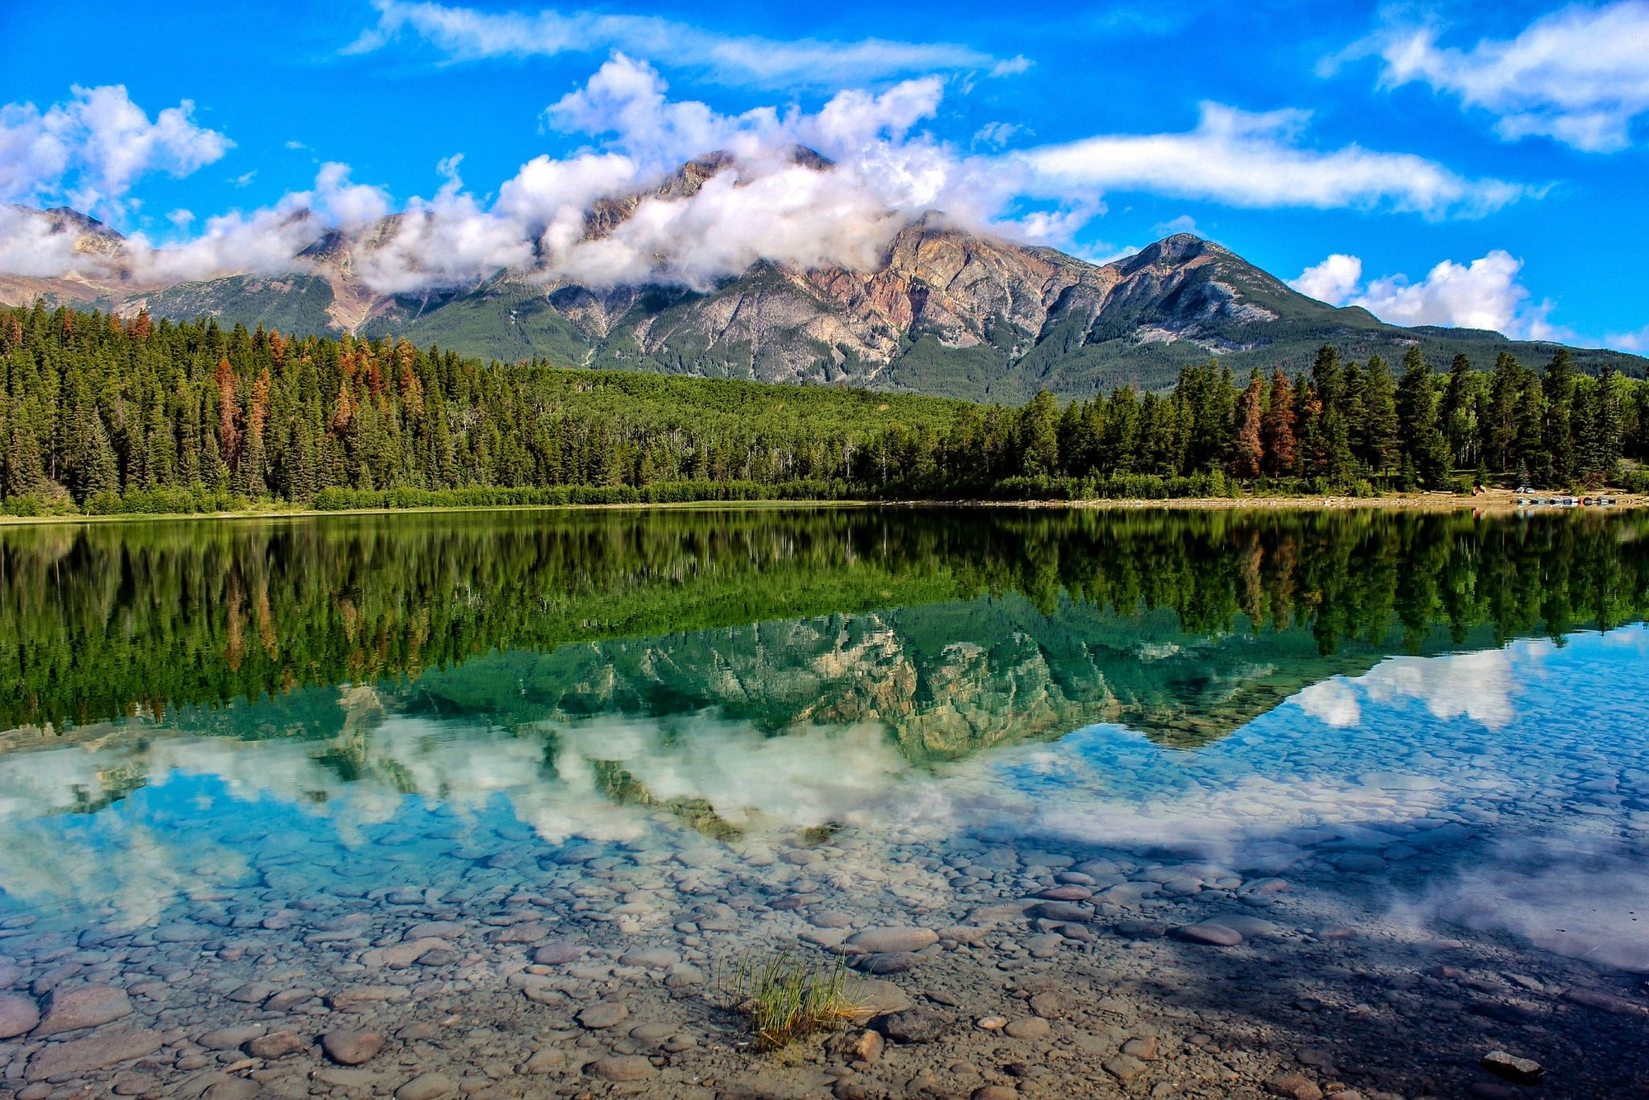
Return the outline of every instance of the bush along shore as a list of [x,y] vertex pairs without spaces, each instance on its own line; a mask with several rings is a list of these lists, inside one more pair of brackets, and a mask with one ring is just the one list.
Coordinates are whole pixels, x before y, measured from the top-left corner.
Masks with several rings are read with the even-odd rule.
[[1540,372],[1504,355],[1486,372],[1459,357],[1443,375],[1412,349],[1398,375],[1378,359],[1346,363],[1328,346],[1306,374],[1254,373],[1243,384],[1218,364],[1186,367],[1171,393],[1139,393],[1130,386],[1063,405],[1046,392],[1017,409],[905,394],[561,368],[543,362],[485,363],[403,341],[302,338],[203,320],[182,325],[37,306],[0,311],[0,512],[17,516],[771,500],[1067,500],[1322,496],[1373,497],[1397,492],[1533,484],[1579,494],[1611,484],[1633,492],[1649,489],[1649,383],[1613,375],[1579,376],[1561,350]]

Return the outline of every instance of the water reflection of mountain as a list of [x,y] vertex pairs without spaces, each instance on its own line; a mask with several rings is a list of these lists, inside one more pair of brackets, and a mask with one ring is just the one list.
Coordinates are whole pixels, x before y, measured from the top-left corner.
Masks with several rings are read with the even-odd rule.
[[[849,615],[770,622],[713,631],[570,646],[547,653],[516,651],[479,658],[453,669],[432,672],[393,696],[396,707],[431,716],[468,715],[509,726],[571,722],[612,714],[656,718],[711,710],[772,734],[807,725],[878,724],[911,762],[958,758],[995,745],[1052,736],[1098,721],[1123,724],[1168,745],[1194,746],[1218,737],[1313,683],[1337,674],[1358,674],[1401,646],[1397,636],[1351,640],[1327,655],[1306,627],[1254,631],[1246,622],[1219,634],[1188,634],[1173,613],[1158,611],[1127,617],[1063,598],[1051,613],[1011,594]],[[1456,643],[1438,628],[1415,649],[1436,653]],[[1493,645],[1488,631],[1476,631],[1478,644]]]
[[[391,711],[431,717],[467,715],[507,727],[617,715],[660,717],[712,710],[771,734],[801,725],[880,724],[911,761],[955,757],[1006,741],[1054,735],[1090,722],[1113,720],[1187,746],[1216,737],[1314,681],[1367,668],[1383,654],[1491,646],[1512,637],[1629,622],[1649,607],[1649,564],[1642,516],[1567,515],[1528,521],[1382,513],[970,513],[854,510],[424,516],[254,524],[31,529],[0,534],[0,675],[19,688],[0,695],[0,719],[36,725],[4,736],[12,744],[53,742],[78,721],[86,738],[218,731],[242,738],[334,738],[352,720],[334,690],[302,691],[303,685],[372,682]],[[210,708],[238,697],[262,701],[224,711]],[[94,719],[133,715],[127,726],[101,727]]]

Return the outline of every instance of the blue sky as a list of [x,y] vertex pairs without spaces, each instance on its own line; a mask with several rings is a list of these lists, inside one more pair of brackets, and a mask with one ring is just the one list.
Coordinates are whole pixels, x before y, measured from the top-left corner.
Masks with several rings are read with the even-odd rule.
[[[269,228],[300,205],[340,224],[411,206],[430,215],[425,237],[404,242],[405,264],[379,275],[388,290],[445,269],[453,280],[520,255],[522,234],[552,233],[559,207],[652,175],[705,144],[751,151],[799,140],[822,147],[844,167],[825,189],[797,193],[794,174],[777,173],[739,207],[674,218],[625,255],[580,256],[571,271],[633,276],[638,255],[670,254],[664,277],[699,283],[766,251],[788,261],[850,262],[872,254],[891,223],[878,213],[941,206],[959,220],[1102,260],[1183,227],[1212,238],[1324,299],[1365,304],[1396,323],[1474,323],[1519,334],[1649,351],[1649,282],[1638,248],[1649,235],[1649,1],[1591,5],[1328,5],[1211,3],[1080,5],[1045,17],[1000,4],[661,4],[598,7],[295,0],[276,17],[262,6],[176,0],[134,20],[128,2],[12,0],[0,20],[0,184],[0,200],[80,205],[159,250],[159,270],[192,276],[273,265],[286,242]],[[44,263],[17,240],[0,247],[0,267]]]

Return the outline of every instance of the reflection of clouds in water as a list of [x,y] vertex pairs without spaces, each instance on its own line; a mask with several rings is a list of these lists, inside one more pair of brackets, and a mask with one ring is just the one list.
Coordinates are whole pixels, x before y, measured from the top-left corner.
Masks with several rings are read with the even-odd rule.
[[[755,825],[762,816],[788,827],[809,827],[845,819],[879,800],[910,766],[889,742],[881,726],[868,724],[839,728],[805,726],[777,736],[766,736],[749,725],[702,714],[672,723],[672,738],[661,743],[657,724],[604,718],[562,729],[563,761],[605,760],[618,763],[657,800],[691,799],[706,801],[720,819],[735,826]],[[575,771],[558,761],[558,771]]]
[[1358,693],[1371,704],[1390,704],[1411,699],[1421,702],[1433,716],[1443,720],[1466,717],[1493,731],[1506,727],[1518,716],[1516,700],[1526,681],[1540,676],[1543,661],[1555,648],[1544,639],[1516,642],[1502,649],[1431,657],[1401,656],[1386,659],[1360,677],[1335,677],[1302,689],[1289,701],[1326,725],[1342,729],[1359,724],[1363,711]]
[[1291,700],[1308,714],[1328,725],[1339,728],[1354,726],[1360,720],[1361,710],[1356,694],[1350,685],[1343,679],[1335,678],[1309,686],[1295,695]]
[[106,905],[111,909],[111,925],[131,929],[156,922],[167,907],[201,887],[239,881],[250,872],[244,854],[205,837],[180,837],[104,814],[88,828],[74,830],[69,843],[45,830],[0,828],[0,883],[6,894],[38,904],[58,904],[71,900],[84,908]]
[[1395,906],[1395,915],[1421,925],[1438,918],[1476,931],[1510,933],[1556,953],[1620,969],[1649,974],[1649,852],[1591,833],[1567,830],[1552,837],[1511,839],[1496,844],[1483,862]]
[[[704,802],[722,821],[747,829],[785,831],[843,821],[885,820],[879,809],[910,768],[878,727],[806,728],[768,737],[748,723],[702,714],[666,720],[612,718],[517,733],[393,715],[327,742],[184,737],[70,746],[11,756],[0,770],[0,888],[36,902],[56,898],[90,907],[113,901],[130,925],[150,921],[193,884],[237,882],[248,870],[245,860],[201,833],[143,825],[170,783],[180,777],[211,777],[228,795],[214,811],[227,818],[229,805],[272,801],[330,824],[329,838],[343,847],[363,847],[366,827],[394,822],[410,798],[459,818],[477,818],[503,798],[512,814],[551,844],[575,839],[632,843],[656,831],[657,803],[679,800]],[[65,813],[103,798],[113,777],[140,776],[150,792],[90,818]],[[611,764],[646,788],[618,801],[602,766]],[[934,812],[931,791],[898,811],[905,816]],[[337,770],[326,763],[341,756],[350,766]],[[210,819],[215,808],[196,805]]]
[[[235,882],[247,871],[236,845],[261,862],[269,847],[233,823],[256,802],[294,808],[313,824],[293,831],[325,863],[325,846],[362,847],[370,827],[394,821],[419,832],[418,806],[490,829],[504,807],[550,845],[574,839],[687,847],[696,842],[685,826],[667,826],[659,803],[689,803],[748,831],[737,850],[777,847],[795,829],[844,821],[861,835],[852,860],[816,873],[850,895],[854,880],[887,882],[919,909],[947,896],[947,886],[900,853],[902,842],[949,844],[972,833],[990,843],[1172,852],[1251,872],[1276,872],[1324,854],[1409,849],[1407,866],[1454,867],[1446,848],[1477,829],[1527,836],[1574,823],[1582,784],[1606,772],[1603,753],[1631,751],[1640,733],[1599,744],[1596,684],[1640,666],[1599,659],[1612,637],[1578,637],[1564,651],[1536,641],[1489,653],[1386,661],[1361,678],[1328,680],[1203,751],[1171,750],[1116,726],[1092,726],[1055,743],[1014,746],[929,770],[909,766],[879,726],[801,727],[776,736],[710,712],[665,718],[611,716],[518,729],[379,713],[331,741],[182,737],[118,738],[0,758],[0,887],[33,899],[120,906],[127,922],[151,921],[190,888]],[[1599,834],[1570,837],[1574,858],[1534,857],[1516,847],[1474,848],[1472,873],[1427,895],[1413,910],[1476,928],[1503,930],[1605,962],[1629,961],[1626,912],[1649,908],[1643,858],[1610,849],[1612,833],[1632,811],[1597,816]],[[37,820],[138,781],[160,789],[67,827]],[[200,789],[200,783],[167,791],[169,780],[210,776],[228,796],[210,810],[178,815],[178,800]],[[1548,664],[1566,695],[1518,691]],[[430,871],[464,872],[447,843],[430,851]]]

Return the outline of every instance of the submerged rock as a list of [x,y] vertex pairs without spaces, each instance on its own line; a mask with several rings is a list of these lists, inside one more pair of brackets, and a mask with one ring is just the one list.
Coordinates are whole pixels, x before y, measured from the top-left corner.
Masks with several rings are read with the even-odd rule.
[[1497,1075],[1520,1084],[1533,1084],[1539,1082],[1545,1075],[1545,1067],[1530,1059],[1515,1056],[1501,1050],[1495,1050],[1484,1056],[1481,1061],[1482,1067]]
[[34,1054],[24,1073],[29,1081],[41,1081],[59,1077],[76,1076],[151,1054],[160,1049],[163,1040],[160,1032],[149,1028],[108,1032],[81,1039],[48,1044]]
[[866,929],[851,936],[846,940],[847,945],[872,954],[893,954],[915,952],[938,942],[938,934],[930,929],[915,927],[897,927],[890,926]]
[[341,1029],[328,1032],[322,1038],[322,1048],[328,1058],[341,1065],[352,1066],[363,1064],[377,1055],[386,1043],[384,1036],[375,1032],[350,1029]]
[[25,1034],[35,1028],[39,1024],[41,1017],[37,1003],[31,998],[13,994],[0,995],[0,1039],[9,1039]]
[[1177,927],[1172,932],[1173,937],[1185,942],[1202,945],[1226,947],[1236,946],[1244,940],[1241,933],[1226,925],[1212,922],[1204,922],[1195,924]]
[[36,1037],[99,1026],[130,1014],[133,1006],[124,990],[102,985],[88,985],[64,989],[60,987],[50,994],[44,1019],[33,1033]]
[[921,1007],[914,1007],[902,1011],[886,1014],[873,1020],[871,1025],[894,1042],[904,1044],[921,1044],[935,1041],[948,1030],[954,1021],[949,1015]]

